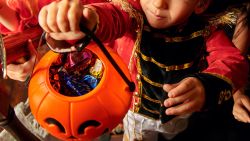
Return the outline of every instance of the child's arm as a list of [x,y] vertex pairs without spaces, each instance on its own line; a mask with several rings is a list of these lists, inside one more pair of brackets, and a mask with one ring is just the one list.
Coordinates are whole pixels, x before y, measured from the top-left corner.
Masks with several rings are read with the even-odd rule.
[[[201,108],[213,108],[227,100],[232,96],[232,92],[243,86],[246,82],[247,74],[248,70],[248,66],[246,61],[238,49],[234,47],[230,40],[228,39],[223,31],[217,31],[211,35],[206,44],[209,55],[207,58],[208,64],[208,68],[201,73],[199,73],[192,75],[193,79],[187,78],[177,84],[177,86],[166,84],[164,87],[169,94],[170,99],[165,100],[164,105],[167,107],[172,107],[167,109],[166,114],[176,115],[190,113],[201,110]],[[204,93],[205,95],[205,101],[204,98]],[[177,104],[180,105],[173,106]],[[186,104],[189,103],[189,105]]]

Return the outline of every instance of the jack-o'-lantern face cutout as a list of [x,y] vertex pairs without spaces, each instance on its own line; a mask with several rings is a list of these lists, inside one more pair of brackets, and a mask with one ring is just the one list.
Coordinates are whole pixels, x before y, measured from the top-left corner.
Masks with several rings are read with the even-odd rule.
[[[83,136],[85,135],[85,129],[89,128],[89,127],[94,129],[95,128],[99,128],[97,127],[101,125],[101,123],[99,122],[94,120],[91,120],[87,121],[81,124],[78,129],[78,135]],[[62,134],[66,134],[66,131],[63,125],[55,119],[51,118],[47,118],[45,121],[48,125],[50,127],[58,128],[58,131],[62,133]],[[69,139],[78,139],[78,138],[72,135],[67,138]],[[109,130],[107,127],[103,132],[103,134],[109,131]]]

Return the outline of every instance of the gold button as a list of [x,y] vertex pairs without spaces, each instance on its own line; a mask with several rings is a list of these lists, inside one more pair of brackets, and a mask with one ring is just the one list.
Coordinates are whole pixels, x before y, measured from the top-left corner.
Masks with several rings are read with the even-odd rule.
[[137,58],[138,56],[138,54],[136,53],[134,53],[134,57]]
[[138,92],[134,92],[134,93],[135,96],[139,96],[139,93]]
[[137,107],[140,105],[138,104],[140,103],[136,102],[133,104]]
[[139,81],[141,77],[138,73],[136,76],[136,80]]

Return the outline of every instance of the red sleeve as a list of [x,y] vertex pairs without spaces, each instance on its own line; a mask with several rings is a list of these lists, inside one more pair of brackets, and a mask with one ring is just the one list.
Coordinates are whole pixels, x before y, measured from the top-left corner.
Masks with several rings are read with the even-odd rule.
[[104,42],[109,42],[114,40],[124,35],[126,31],[131,31],[130,28],[131,26],[132,28],[132,19],[127,12],[123,11],[119,6],[108,3],[99,3],[97,4],[92,4],[92,6],[96,9],[97,13],[99,16],[99,23],[97,28],[96,35]]
[[226,81],[232,85],[234,91],[246,84],[248,72],[248,64],[246,60],[241,54],[239,50],[235,47],[231,41],[222,30],[218,30],[213,33],[209,38],[206,43],[207,48],[207,52],[210,54],[207,57],[208,64],[208,68],[203,72],[208,73],[209,73]]

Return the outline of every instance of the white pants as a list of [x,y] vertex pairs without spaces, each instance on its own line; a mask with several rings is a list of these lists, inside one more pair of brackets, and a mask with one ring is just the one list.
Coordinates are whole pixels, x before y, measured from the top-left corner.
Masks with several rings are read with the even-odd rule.
[[142,141],[157,141],[158,139],[158,133],[162,134],[165,139],[171,139],[173,138],[179,133],[186,129],[188,125],[188,119],[191,115],[179,116],[178,116],[172,119],[166,123],[162,124],[160,120],[157,120],[151,119],[137,113],[135,113],[131,111],[129,111],[123,120],[124,126],[124,134],[123,141],[133,141],[137,140]]

